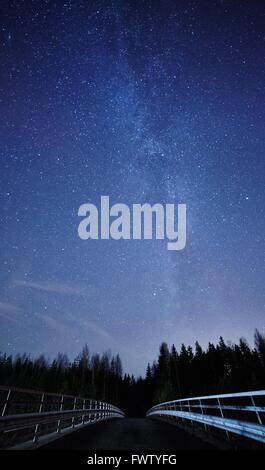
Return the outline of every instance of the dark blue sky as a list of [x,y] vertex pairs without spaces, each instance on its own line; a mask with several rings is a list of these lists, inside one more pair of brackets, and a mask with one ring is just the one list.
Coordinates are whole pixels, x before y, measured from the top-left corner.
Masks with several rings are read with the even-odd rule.
[[[255,326],[265,332],[264,255],[264,222],[265,22],[265,6],[262,2],[236,1],[68,1],[27,1],[1,1],[0,59],[1,155],[0,296],[1,350],[11,353],[26,351],[35,355],[43,352],[52,358],[60,349],[74,358],[86,341],[92,351],[100,352],[109,348],[121,354],[126,372],[143,373],[147,362],[155,358],[159,342],[192,343],[197,339],[204,345],[222,335],[227,340],[236,341],[241,335],[252,341]],[[79,206],[87,201],[99,205],[100,195],[109,195],[112,203],[187,203],[187,246],[182,252],[168,252],[164,240],[82,241],[77,236]]]

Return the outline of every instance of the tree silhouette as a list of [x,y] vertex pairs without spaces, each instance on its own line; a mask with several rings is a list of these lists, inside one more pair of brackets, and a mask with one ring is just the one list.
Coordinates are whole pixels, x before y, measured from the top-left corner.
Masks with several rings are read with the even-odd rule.
[[18,355],[14,358],[5,354],[0,354],[0,384],[5,385],[35,389],[51,392],[83,396],[94,399],[103,400],[119,406],[130,416],[143,416],[146,410],[156,403],[164,401],[193,396],[261,389],[265,387],[265,337],[256,329],[254,337],[255,347],[252,349],[244,338],[240,338],[239,344],[227,344],[221,336],[217,345],[210,343],[205,351],[197,341],[193,352],[192,346],[181,345],[179,353],[174,344],[170,349],[164,341],[160,346],[157,360],[152,365],[148,364],[145,377],[136,378],[123,372],[122,363],[119,355],[112,356],[110,350],[101,354],[90,354],[88,345],[84,346],[80,354],[71,362],[65,354],[59,353],[51,363],[44,355],[34,358],[26,354]]

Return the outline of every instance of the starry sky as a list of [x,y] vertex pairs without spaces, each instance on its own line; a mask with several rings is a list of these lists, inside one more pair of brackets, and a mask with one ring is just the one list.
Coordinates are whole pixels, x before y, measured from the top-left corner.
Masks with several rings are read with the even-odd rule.
[[[34,356],[43,353],[52,358],[60,351],[66,352],[72,360],[87,342],[91,351],[101,352],[110,348],[113,353],[120,352],[126,372],[139,374],[144,372],[148,361],[152,362],[162,341],[175,344],[200,342],[203,346],[223,335],[226,340],[236,341],[243,335],[251,344],[255,327],[265,332],[264,257],[264,222],[265,22],[265,5],[259,1],[196,0],[130,0],[56,0],[2,0],[1,4],[0,57],[0,241],[0,350],[14,354],[25,351]],[[165,240],[81,240],[78,236],[78,207],[87,201],[99,206],[101,195],[110,195],[110,203],[187,203],[187,247],[181,251],[167,251]]]

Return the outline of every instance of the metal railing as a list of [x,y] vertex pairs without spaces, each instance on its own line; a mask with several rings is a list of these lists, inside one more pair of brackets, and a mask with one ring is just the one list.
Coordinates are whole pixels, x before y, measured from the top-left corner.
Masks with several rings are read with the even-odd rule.
[[213,427],[225,431],[227,439],[230,439],[231,433],[263,443],[265,443],[265,390],[257,391],[206,396],[182,399],[167,402],[159,404],[148,410],[146,416],[172,420],[187,424],[200,423],[206,432]]
[[31,448],[46,441],[54,439],[62,433],[75,430],[83,426],[112,418],[120,418],[124,417],[124,413],[118,408],[106,402],[62,394],[56,394],[17,388],[0,386],[0,448]]

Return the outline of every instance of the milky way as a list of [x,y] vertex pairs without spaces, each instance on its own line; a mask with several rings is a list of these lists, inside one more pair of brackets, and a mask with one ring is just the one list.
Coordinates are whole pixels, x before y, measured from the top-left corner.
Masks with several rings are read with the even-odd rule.
[[[60,349],[73,359],[87,341],[90,350],[99,352],[108,349],[121,354],[127,372],[143,373],[147,362],[155,358],[158,346],[163,340],[174,344],[216,341],[221,334],[227,340],[236,341],[241,335],[251,341],[255,327],[265,330],[264,259],[264,223],[265,21],[265,6],[260,2],[236,1],[80,1],[1,1],[1,68],[0,81],[1,159],[0,292],[1,350],[13,354],[25,351],[36,355],[43,352],[52,358]],[[182,252],[168,252],[164,240],[91,240],[84,242],[77,236],[79,205],[88,202],[99,204],[101,195],[109,195],[112,203],[187,203],[187,246]]]

